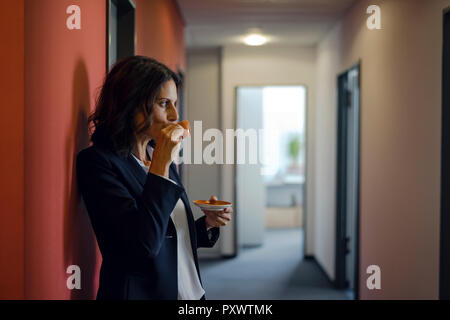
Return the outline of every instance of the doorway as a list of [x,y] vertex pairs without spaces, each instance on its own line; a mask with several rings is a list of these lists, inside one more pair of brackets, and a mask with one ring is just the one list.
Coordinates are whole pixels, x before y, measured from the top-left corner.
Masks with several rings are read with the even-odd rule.
[[450,300],[450,213],[450,165],[450,100],[450,7],[444,12],[443,25],[443,63],[442,86],[442,141],[441,164],[441,218],[440,241],[440,262],[439,285],[439,299]]
[[[265,246],[267,240],[281,243],[285,240],[300,244],[298,251],[290,253],[302,260],[304,253],[304,221],[306,140],[306,88],[302,86],[241,86],[236,89],[236,127],[245,134],[245,143],[239,144],[240,139],[237,134],[236,152],[237,156],[236,167],[236,185],[235,204],[237,215],[237,237],[235,242],[239,249],[252,248]],[[239,163],[239,154],[245,155],[245,163]],[[258,142],[255,149],[251,149],[252,138]],[[252,153],[254,158],[252,163]]]
[[338,111],[337,154],[337,163],[336,230],[336,274],[335,283],[338,289],[347,289],[350,298],[359,299],[359,177],[360,155],[360,65],[358,64],[338,76]]
[[136,6],[133,0],[107,0],[107,59],[107,70],[110,70],[116,61],[128,56],[133,56],[135,53],[136,42],[135,29],[135,14]]
[[[285,86],[238,86],[235,92],[235,117],[234,146],[230,146],[227,136],[227,153],[234,148],[235,191],[234,212],[235,218],[233,238],[234,250],[237,254],[231,259],[201,261],[201,267],[204,277],[208,278],[207,291],[210,299],[217,300],[239,299],[249,300],[334,299],[347,300],[349,296],[342,290],[337,290],[315,261],[304,258],[307,212],[303,212],[306,204],[307,158],[307,116],[307,87],[299,85],[287,85]],[[262,134],[257,133],[257,145],[258,161],[252,163],[251,159],[255,154],[255,150],[249,146],[252,136],[260,129],[264,129]],[[238,129],[245,135],[245,145],[239,145]]]

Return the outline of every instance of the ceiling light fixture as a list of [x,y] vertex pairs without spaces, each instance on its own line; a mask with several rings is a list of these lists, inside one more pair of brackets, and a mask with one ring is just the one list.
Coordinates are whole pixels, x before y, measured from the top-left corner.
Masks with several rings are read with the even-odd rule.
[[264,44],[267,42],[267,38],[259,34],[250,34],[244,38],[244,42],[246,45],[253,46],[259,46]]

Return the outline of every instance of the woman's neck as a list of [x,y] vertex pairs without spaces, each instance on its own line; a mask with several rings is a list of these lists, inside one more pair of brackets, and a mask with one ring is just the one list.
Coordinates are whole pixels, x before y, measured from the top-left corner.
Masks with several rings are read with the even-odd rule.
[[147,146],[150,140],[151,139],[140,139],[142,140],[137,140],[134,146],[132,153],[140,160],[146,164],[150,162],[150,159],[148,159],[147,152]]

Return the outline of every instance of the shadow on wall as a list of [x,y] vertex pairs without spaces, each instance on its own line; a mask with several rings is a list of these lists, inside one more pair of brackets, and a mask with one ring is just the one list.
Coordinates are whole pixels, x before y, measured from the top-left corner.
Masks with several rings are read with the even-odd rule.
[[66,274],[66,270],[69,265],[79,265],[81,272],[81,289],[72,289],[70,295],[70,299],[95,299],[97,290],[99,269],[100,256],[95,237],[86,209],[78,191],[76,176],[76,157],[79,151],[89,146],[89,136],[87,119],[90,113],[90,99],[89,80],[85,64],[82,60],[78,60],[75,69],[73,79],[73,89],[72,122],[67,136],[65,153],[66,157],[66,177],[68,177],[65,195],[64,242],[64,262],[65,260],[64,272],[68,278],[71,274]]

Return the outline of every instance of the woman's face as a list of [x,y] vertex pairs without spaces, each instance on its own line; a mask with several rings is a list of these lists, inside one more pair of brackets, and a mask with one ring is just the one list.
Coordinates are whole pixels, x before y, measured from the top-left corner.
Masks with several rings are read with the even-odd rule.
[[[156,140],[160,132],[167,124],[176,123],[178,122],[177,99],[177,90],[175,82],[172,79],[163,83],[163,84],[154,104],[152,114],[152,124],[149,129],[142,134],[148,139],[152,139]],[[147,122],[151,119],[146,119],[141,111],[137,116],[137,123]]]

